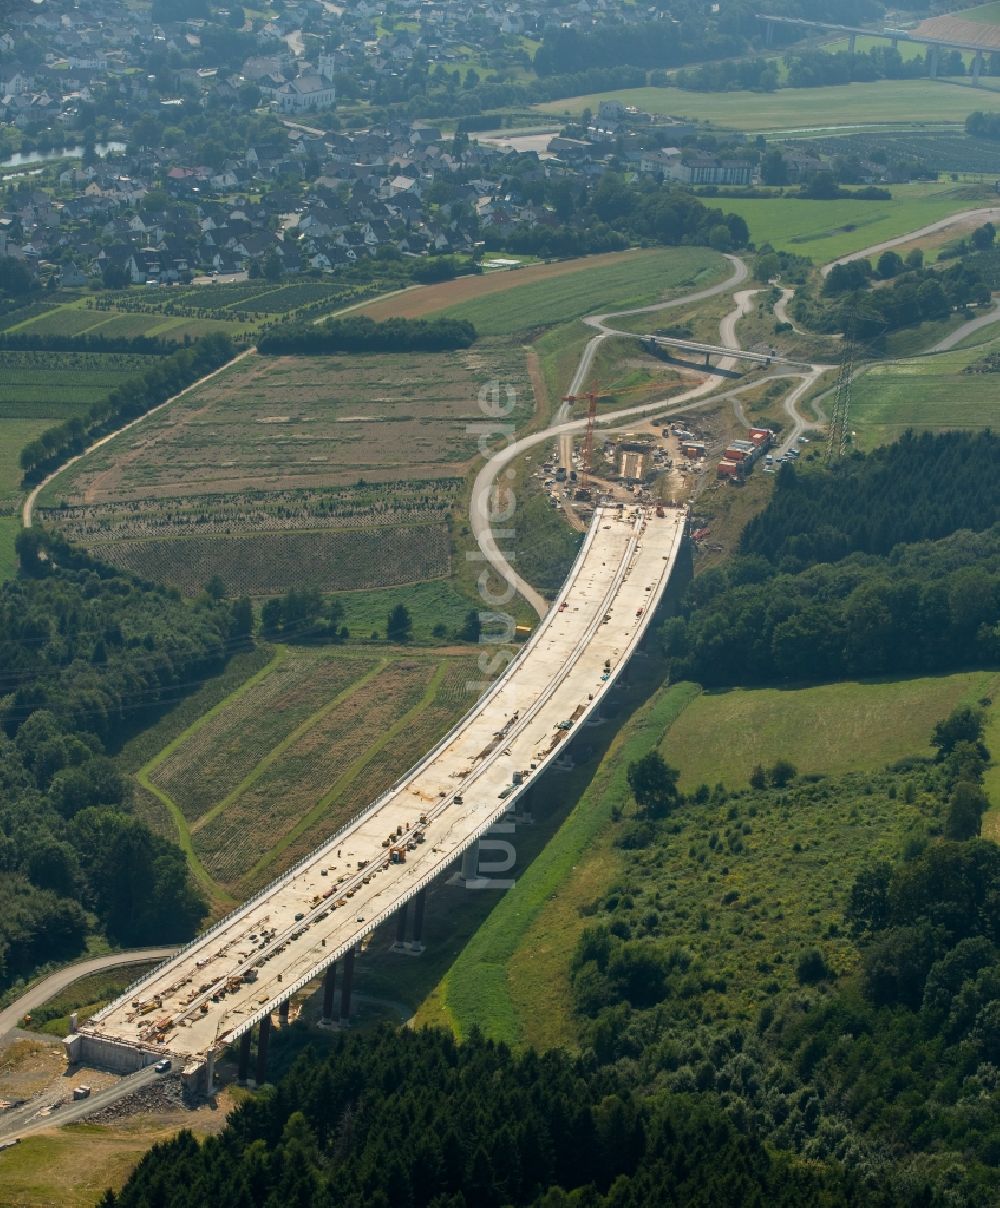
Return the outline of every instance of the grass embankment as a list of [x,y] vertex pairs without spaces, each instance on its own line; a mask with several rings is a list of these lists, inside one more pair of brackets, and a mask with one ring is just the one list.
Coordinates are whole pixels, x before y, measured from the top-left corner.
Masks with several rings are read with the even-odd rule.
[[[703,694],[696,684],[678,684],[659,693],[621,729],[593,779],[556,835],[468,944],[417,1018],[451,1024],[460,1035],[476,1022],[497,1038],[539,1045],[574,1044],[578,1025],[572,1011],[569,972],[576,941],[594,908],[616,884],[630,882],[638,857],[615,847],[614,807],[630,807],[624,772],[628,762],[657,745],[682,773],[682,786],[721,782],[740,788],[754,763],[790,757],[804,774],[861,774],[853,788],[828,792],[821,782],[813,796],[790,812],[777,798],[756,816],[738,819],[742,847],[725,873],[713,863],[719,836],[732,827],[731,803],[684,806],[673,819],[657,856],[636,883],[673,917],[673,938],[724,972],[730,990],[726,1009],[746,1013],[758,992],[766,992],[758,961],[774,967],[774,978],[785,980],[800,948],[823,937],[834,963],[849,959],[835,932],[855,870],[875,855],[896,853],[920,814],[915,806],[878,794],[868,797],[862,777],[907,754],[931,754],[927,741],[932,725],[959,703],[980,699],[996,676],[977,672],[900,681],[830,685],[781,692],[766,690]],[[752,927],[736,901],[757,903]],[[723,893],[739,895],[720,907]]]
[[167,1118],[140,1116],[114,1127],[78,1124],[28,1138],[4,1154],[2,1182],[4,1205],[12,1208],[92,1208],[108,1187],[119,1190],[151,1145],[170,1140],[180,1128],[190,1129],[200,1138],[217,1132],[223,1125],[232,1101],[225,1095],[218,1098],[213,1108],[205,1107],[194,1113],[184,1111]]
[[669,88],[647,87],[582,95],[539,104],[535,109],[546,114],[579,116],[586,107],[596,112],[601,100],[617,100],[655,114],[680,116],[743,131],[767,131],[816,126],[818,134],[839,126],[866,126],[889,123],[912,125],[923,123],[962,122],[972,109],[1000,110],[1000,95],[981,89],[973,91],[971,81],[918,79],[895,81],[888,80],[828,87],[779,89],[772,93],[740,92],[692,92]]

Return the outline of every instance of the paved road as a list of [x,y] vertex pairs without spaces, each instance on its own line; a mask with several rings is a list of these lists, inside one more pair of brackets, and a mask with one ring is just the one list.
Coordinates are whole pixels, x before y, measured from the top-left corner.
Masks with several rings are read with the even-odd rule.
[[12,1004],[0,1012],[0,1038],[16,1027],[24,1016],[39,1007],[77,980],[91,974],[118,967],[164,959],[174,954],[178,949],[174,946],[134,950],[104,955],[68,965],[36,983]]
[[834,266],[862,258],[866,258],[925,236],[971,220],[997,223],[1000,218],[1000,207],[983,207],[954,214],[926,226],[842,257],[823,266],[820,271],[823,276],[827,276]]
[[[614,336],[634,336],[634,334],[609,327],[607,321],[632,315],[652,313],[692,304],[731,290],[748,278],[748,270],[744,261],[734,255],[726,255],[733,267],[733,273],[725,280],[705,289],[663,302],[653,304],[643,307],[585,317],[582,321],[587,325],[596,328],[598,332],[585,347],[567,392],[571,395],[579,394],[584,386],[598,348],[605,340]],[[560,440],[560,463],[568,473],[572,466],[572,435],[566,434]],[[555,424],[564,424],[569,420],[572,410],[572,404],[562,403],[555,416]]]
[[969,335],[982,328],[997,323],[1000,319],[1000,300],[996,300],[988,311],[968,320],[921,355],[929,355],[951,350]]

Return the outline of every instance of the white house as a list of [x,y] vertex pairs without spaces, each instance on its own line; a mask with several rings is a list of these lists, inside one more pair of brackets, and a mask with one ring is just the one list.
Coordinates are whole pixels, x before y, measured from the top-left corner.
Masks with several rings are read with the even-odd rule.
[[300,113],[320,110],[332,107],[335,102],[336,90],[332,81],[322,76],[310,74],[306,74],[284,84],[274,92],[274,98],[280,111],[284,113]]

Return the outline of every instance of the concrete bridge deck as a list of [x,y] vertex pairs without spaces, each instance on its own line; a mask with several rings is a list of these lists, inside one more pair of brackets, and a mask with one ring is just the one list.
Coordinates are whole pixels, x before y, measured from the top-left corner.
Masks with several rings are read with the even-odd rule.
[[[342,957],[349,958],[362,939],[419,893],[492,826],[559,755],[564,744],[596,709],[638,644],[663,594],[683,538],[687,513],[682,509],[622,511],[599,505],[579,555],[557,600],[519,655],[461,722],[399,783],[317,851],[142,980],[67,1040],[70,1057],[125,1070],[139,1067],[165,1055],[211,1063],[213,1054],[245,1033]],[[405,860],[396,864],[389,846],[389,836]],[[483,647],[492,656],[502,647]]]

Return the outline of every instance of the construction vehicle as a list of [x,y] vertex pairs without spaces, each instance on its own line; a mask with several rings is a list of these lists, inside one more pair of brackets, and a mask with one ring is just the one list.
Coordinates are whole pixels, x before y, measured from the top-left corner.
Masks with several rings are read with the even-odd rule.
[[405,863],[406,857],[406,849],[402,846],[394,846],[389,849],[389,859],[392,864],[401,864]]

